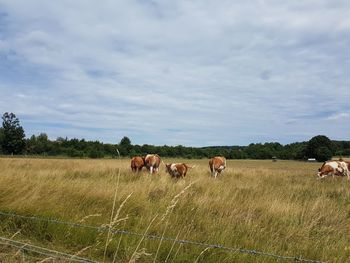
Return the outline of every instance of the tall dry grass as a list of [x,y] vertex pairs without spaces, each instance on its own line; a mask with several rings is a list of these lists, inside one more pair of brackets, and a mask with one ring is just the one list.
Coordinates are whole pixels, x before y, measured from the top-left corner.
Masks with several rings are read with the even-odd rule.
[[[207,160],[180,160],[195,166],[184,180],[173,181],[161,166],[160,174],[151,176],[146,173],[135,174],[131,173],[128,160],[97,160],[21,159],[1,158],[0,163],[0,210],[60,219],[99,226],[113,224],[113,229],[125,229],[141,233],[200,241],[215,244],[222,244],[226,246],[260,250],[283,255],[289,255],[334,262],[350,262],[350,181],[343,178],[316,180],[316,172],[320,164],[289,161],[280,161],[276,162],[248,160],[241,161],[229,160],[228,167],[223,175],[214,180],[210,175]],[[228,252],[223,250],[195,246],[124,235],[109,235],[91,230],[79,229],[60,225],[37,223],[23,220],[7,219],[2,216],[0,226],[1,235],[10,236],[21,228],[16,238],[68,252],[75,253],[82,250],[82,255],[109,262],[198,262],[277,262],[273,258]]]

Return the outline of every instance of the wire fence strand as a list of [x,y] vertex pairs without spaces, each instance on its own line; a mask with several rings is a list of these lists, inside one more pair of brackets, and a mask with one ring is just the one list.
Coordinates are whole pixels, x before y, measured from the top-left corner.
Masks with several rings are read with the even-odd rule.
[[31,220],[44,222],[48,222],[82,228],[90,229],[95,230],[101,232],[105,232],[110,231],[110,233],[141,237],[148,239],[158,240],[169,241],[181,244],[185,244],[203,247],[210,248],[220,249],[232,252],[240,253],[244,254],[257,255],[271,257],[282,260],[292,260],[298,262],[321,263],[327,263],[323,261],[311,259],[306,259],[300,256],[285,256],[253,249],[238,248],[228,247],[221,244],[211,244],[209,243],[190,240],[179,239],[149,234],[144,234],[131,231],[118,229],[116,230],[112,230],[107,226],[95,226],[65,221],[49,218],[45,218],[33,216],[29,216],[21,215],[13,213],[9,213],[0,211],[0,215],[8,217],[13,217]]
[[66,253],[37,246],[22,242],[11,239],[0,237],[0,243],[1,245],[10,246],[18,249],[22,251],[26,251],[35,253],[40,255],[58,259],[62,259],[76,262],[93,263],[98,263],[100,262],[84,258]]

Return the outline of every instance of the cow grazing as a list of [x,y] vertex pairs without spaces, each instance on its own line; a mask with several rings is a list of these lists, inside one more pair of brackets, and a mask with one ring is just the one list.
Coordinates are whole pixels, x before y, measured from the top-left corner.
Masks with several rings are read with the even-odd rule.
[[317,175],[319,179],[324,178],[329,175],[336,176],[347,176],[349,180],[350,178],[349,165],[347,162],[341,161],[325,161],[319,170]]
[[145,162],[144,157],[136,156],[131,159],[131,168],[133,172],[140,172],[144,166],[145,164]]
[[154,154],[147,154],[144,159],[146,168],[150,171],[150,175],[151,174],[158,172],[161,160],[159,156],[160,155]]
[[212,176],[214,176],[215,179],[219,173],[220,174],[226,167],[226,159],[225,157],[218,156],[211,158],[209,161],[209,165]]
[[165,164],[166,168],[166,172],[170,174],[172,177],[177,178],[184,178],[186,175],[189,168],[193,168],[195,166],[192,166],[192,167],[184,163],[172,163],[170,164]]

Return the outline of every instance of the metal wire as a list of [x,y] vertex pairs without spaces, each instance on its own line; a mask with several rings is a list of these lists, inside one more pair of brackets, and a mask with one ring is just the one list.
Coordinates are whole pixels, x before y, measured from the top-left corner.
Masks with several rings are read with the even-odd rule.
[[40,247],[26,243],[25,243],[2,237],[0,237],[0,244],[2,245],[6,245],[17,248],[18,249],[22,251],[24,250],[49,257],[59,259],[65,259],[71,261],[77,262],[92,263],[98,263],[98,261],[96,261],[84,258],[78,256],[65,253],[45,248]]
[[321,263],[326,263],[323,261],[310,259],[306,259],[298,256],[284,256],[262,251],[257,250],[253,250],[241,248],[235,248],[229,247],[219,244],[213,244],[196,241],[188,240],[183,240],[170,237],[164,237],[155,235],[147,234],[143,234],[131,231],[125,230],[110,230],[108,226],[99,227],[77,223],[72,222],[62,221],[55,219],[44,218],[33,216],[26,216],[12,213],[8,213],[0,211],[0,215],[11,217],[15,217],[25,219],[45,222],[49,222],[58,224],[62,224],[71,226],[96,230],[101,232],[105,232],[109,231],[114,234],[121,234],[125,235],[143,237],[149,239],[161,240],[174,242],[182,244],[186,244],[204,247],[209,248],[213,248],[225,250],[232,252],[242,253],[245,254],[258,255],[272,257],[277,259],[286,260],[292,260],[300,262]]

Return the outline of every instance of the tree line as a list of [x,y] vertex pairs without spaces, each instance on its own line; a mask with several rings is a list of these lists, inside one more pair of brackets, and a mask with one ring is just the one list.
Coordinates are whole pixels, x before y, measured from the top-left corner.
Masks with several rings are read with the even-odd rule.
[[49,140],[47,134],[43,133],[26,138],[24,130],[15,114],[6,112],[2,117],[2,126],[0,129],[0,154],[11,155],[55,156],[85,158],[114,158],[118,156],[128,157],[140,155],[144,155],[148,153],[157,153],[163,157],[196,158],[208,158],[218,155],[224,156],[228,159],[269,159],[273,158],[295,160],[304,160],[310,158],[314,158],[318,161],[322,161],[329,160],[333,155],[342,156],[350,156],[350,141],[332,141],[326,136],[322,135],[318,135],[305,142],[299,142],[283,145],[277,142],[261,143],[252,143],[247,146],[221,146],[199,147],[188,147],[180,145],[176,146],[158,146],[146,144],[142,145],[133,145],[128,137],[123,137],[118,144],[109,144],[96,141],[90,141],[75,138],[71,139],[59,137],[55,140]]

